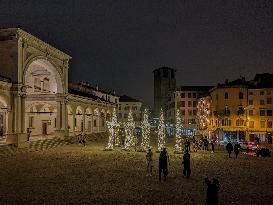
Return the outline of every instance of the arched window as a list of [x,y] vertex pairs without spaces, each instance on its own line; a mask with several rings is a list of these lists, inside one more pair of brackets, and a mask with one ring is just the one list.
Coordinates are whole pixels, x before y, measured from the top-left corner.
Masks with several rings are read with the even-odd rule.
[[50,91],[50,86],[49,79],[48,78],[44,78],[43,81],[43,91],[48,92]]
[[228,92],[225,92],[225,99],[228,99],[229,95],[228,97]]
[[239,99],[243,99],[244,98],[244,94],[241,92],[239,92]]
[[39,78],[35,78],[34,81],[34,92],[41,92],[41,80]]

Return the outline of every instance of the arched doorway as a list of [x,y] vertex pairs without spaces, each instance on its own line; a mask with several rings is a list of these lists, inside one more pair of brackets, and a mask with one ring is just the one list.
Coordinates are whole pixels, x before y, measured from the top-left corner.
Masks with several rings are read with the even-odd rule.
[[27,132],[32,134],[30,136],[53,136],[62,131],[67,130],[67,124],[65,99],[62,95],[64,92],[64,78],[62,75],[60,70],[47,60],[42,58],[40,58],[32,61],[26,68],[24,74],[24,81],[26,88],[26,94],[25,109],[26,113],[25,118],[25,124]]

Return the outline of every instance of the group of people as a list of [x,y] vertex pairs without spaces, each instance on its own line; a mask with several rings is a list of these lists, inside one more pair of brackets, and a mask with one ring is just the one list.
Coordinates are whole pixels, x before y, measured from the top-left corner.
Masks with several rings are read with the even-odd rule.
[[[206,137],[205,138],[201,138],[199,141],[194,138],[193,139],[193,152],[197,152],[199,150],[204,150],[209,151],[209,144],[211,147],[211,151],[213,154],[215,150],[214,147],[215,149],[215,144],[214,140],[211,140],[210,143]],[[188,151],[190,147],[190,143],[189,139],[186,139],[185,145],[185,149],[188,149]]]
[[231,154],[233,150],[234,151],[236,158],[237,158],[241,148],[240,144],[237,142],[235,143],[234,148],[231,142],[229,141],[226,146],[226,150],[228,151],[229,157],[230,158],[231,158]]
[[[159,160],[159,181],[161,181],[162,177],[162,172],[163,174],[163,179],[165,182],[168,174],[168,164],[170,167],[170,162],[168,153],[165,147],[160,153]],[[190,164],[190,157],[189,150],[185,150],[185,152],[183,156],[182,165],[184,165],[184,167],[183,174],[188,178],[189,178],[191,173]],[[146,173],[147,171],[146,176],[152,176],[153,162],[153,153],[151,149],[149,149],[146,155],[147,166]]]
[[[219,204],[218,203],[218,193],[220,189],[220,185],[218,180],[214,178],[211,182],[208,178],[205,178],[205,182],[207,186],[206,204],[211,205]],[[170,162],[168,153],[165,147],[164,149],[160,152],[159,161],[159,180],[161,183],[162,177],[162,172],[163,174],[163,180],[166,181],[168,173],[168,164],[170,167]],[[187,149],[185,149],[185,152],[182,159],[183,171],[184,176],[188,179],[189,178],[191,174],[190,159],[189,147],[187,144]],[[147,168],[146,172],[147,172],[146,176],[152,176],[153,162],[153,153],[151,149],[149,149],[146,155],[147,164]]]

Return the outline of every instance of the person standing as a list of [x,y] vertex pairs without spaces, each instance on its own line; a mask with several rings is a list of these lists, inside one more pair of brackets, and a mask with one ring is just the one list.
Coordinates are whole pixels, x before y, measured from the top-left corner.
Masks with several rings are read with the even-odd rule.
[[190,164],[190,155],[187,149],[185,153],[186,154],[184,154],[182,163],[184,166],[183,174],[188,178],[189,178],[191,173]]
[[190,143],[189,139],[186,139],[185,144],[185,150],[189,152],[190,150]]
[[236,158],[237,158],[240,151],[241,146],[240,146],[238,142],[236,142],[236,144],[234,146],[234,150]]
[[169,159],[169,158],[166,148],[162,148],[164,149],[160,152],[159,163],[159,181],[161,181],[161,177],[162,171],[164,176],[164,181],[166,181],[166,178],[168,174],[168,163],[170,166]]
[[231,152],[233,151],[233,147],[230,141],[229,141],[227,145],[226,146],[226,150],[227,150],[229,154],[229,158],[231,158]]
[[204,141],[204,146],[206,151],[210,151],[208,149],[208,145],[209,143],[207,138],[205,138]]
[[212,182],[207,178],[205,178],[205,182],[207,185],[207,190],[206,205],[218,205],[218,193],[220,189],[220,185],[218,180],[214,178]]
[[147,166],[146,175],[147,176],[152,176],[152,171],[153,165],[152,161],[153,163],[153,153],[150,147],[146,155]]

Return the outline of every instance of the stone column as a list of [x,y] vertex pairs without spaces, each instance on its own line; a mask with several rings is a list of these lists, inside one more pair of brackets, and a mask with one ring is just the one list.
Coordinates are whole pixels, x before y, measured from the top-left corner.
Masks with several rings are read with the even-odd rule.
[[60,101],[57,101],[57,108],[56,123],[56,130],[61,130],[61,124],[62,120],[61,122],[62,112],[62,105]]
[[83,112],[83,130],[82,131],[84,135],[85,133],[85,122],[86,118],[85,120],[86,116],[86,110],[84,107]]
[[25,99],[26,97],[24,93],[21,97],[21,133],[26,133],[25,122]]

